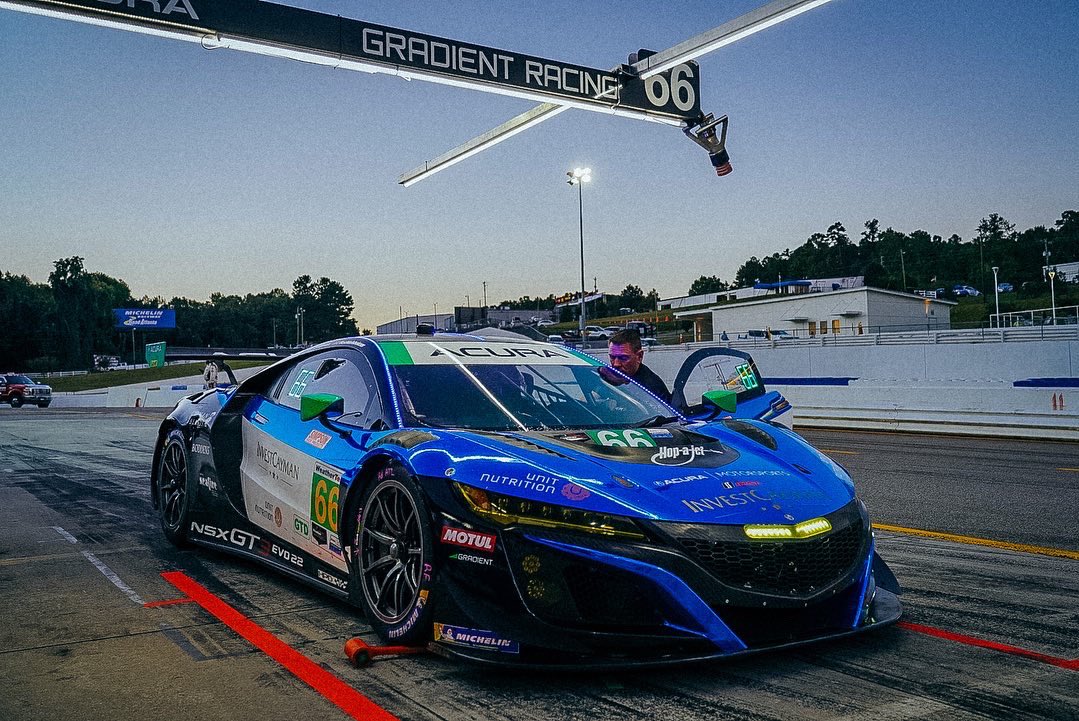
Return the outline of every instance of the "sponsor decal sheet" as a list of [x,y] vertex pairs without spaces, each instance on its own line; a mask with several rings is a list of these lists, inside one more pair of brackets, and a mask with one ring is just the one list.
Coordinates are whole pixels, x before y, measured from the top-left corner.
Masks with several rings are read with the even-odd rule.
[[247,514],[252,522],[279,537],[285,539],[335,568],[346,571],[338,527],[342,471],[275,439],[244,418],[242,429],[244,454],[240,472]]

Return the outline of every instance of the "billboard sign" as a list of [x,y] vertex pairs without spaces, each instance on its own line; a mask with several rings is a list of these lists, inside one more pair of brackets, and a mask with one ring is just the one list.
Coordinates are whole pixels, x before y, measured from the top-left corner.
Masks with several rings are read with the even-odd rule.
[[175,311],[171,309],[113,309],[115,323],[114,328],[122,330],[153,329],[172,329],[176,328],[175,317]]

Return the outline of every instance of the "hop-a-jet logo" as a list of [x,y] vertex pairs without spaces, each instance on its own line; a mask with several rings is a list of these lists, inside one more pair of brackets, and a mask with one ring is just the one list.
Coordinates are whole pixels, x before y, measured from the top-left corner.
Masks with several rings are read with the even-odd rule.
[[651,462],[658,465],[669,466],[680,466],[687,465],[707,454],[721,454],[722,451],[709,449],[696,445],[678,447],[664,446],[660,447],[657,453],[651,455]]

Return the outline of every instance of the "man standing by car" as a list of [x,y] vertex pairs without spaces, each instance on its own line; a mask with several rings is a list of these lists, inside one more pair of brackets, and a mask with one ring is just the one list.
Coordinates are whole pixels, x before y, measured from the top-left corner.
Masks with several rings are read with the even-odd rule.
[[[624,329],[613,334],[608,341],[610,365],[614,368],[643,386],[666,403],[671,403],[671,395],[662,379],[643,363],[644,352],[639,332],[634,329]],[[603,369],[600,374],[610,383],[617,385],[625,382],[623,378]]]
[[204,388],[209,389],[216,388],[218,380],[218,368],[216,362],[211,360],[207,362],[203,373],[204,383]]

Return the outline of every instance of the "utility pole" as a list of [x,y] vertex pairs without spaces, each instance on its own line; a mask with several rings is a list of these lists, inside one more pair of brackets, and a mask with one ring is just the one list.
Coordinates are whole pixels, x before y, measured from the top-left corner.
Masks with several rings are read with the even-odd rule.
[[901,262],[902,276],[902,290],[906,293],[907,285],[905,271],[905,258],[904,260],[905,252],[903,249],[900,249]]
[[487,282],[483,280],[483,304],[486,309],[487,306]]

